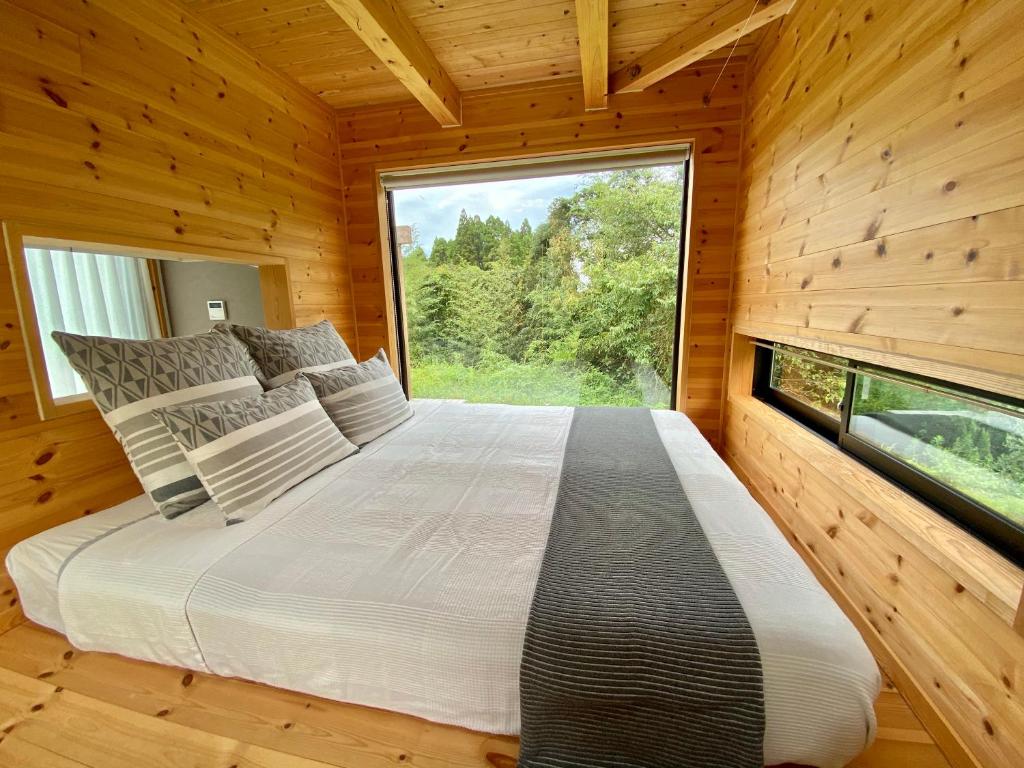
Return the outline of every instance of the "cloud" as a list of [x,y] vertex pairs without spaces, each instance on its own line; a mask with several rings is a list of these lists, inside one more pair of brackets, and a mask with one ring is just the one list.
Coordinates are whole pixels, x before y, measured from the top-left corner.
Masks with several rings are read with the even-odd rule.
[[418,241],[428,252],[436,237],[452,238],[455,234],[461,210],[465,209],[469,215],[478,215],[482,218],[493,215],[506,220],[516,229],[525,218],[535,227],[546,220],[549,206],[556,197],[570,196],[585,177],[581,174],[520,180],[487,182],[407,190],[398,190],[393,193],[396,224],[401,225],[413,225]]

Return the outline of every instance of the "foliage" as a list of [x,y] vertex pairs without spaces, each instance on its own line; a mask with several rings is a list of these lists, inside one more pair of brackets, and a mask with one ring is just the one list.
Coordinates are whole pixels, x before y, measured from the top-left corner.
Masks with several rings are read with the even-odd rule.
[[[844,395],[846,383],[846,374],[841,370],[809,360],[783,354],[775,355],[772,373],[772,386],[791,395],[836,418],[840,418],[839,408]],[[799,354],[823,360],[831,360],[830,356],[816,354],[807,350],[801,350]]]
[[590,175],[571,196],[553,200],[546,220],[535,229],[525,220],[518,229],[494,216],[485,218],[462,211],[454,238],[436,238],[429,253],[415,246],[403,259],[413,387],[417,396],[441,396],[510,403],[667,404],[668,392],[664,382],[671,381],[683,173],[644,168]]

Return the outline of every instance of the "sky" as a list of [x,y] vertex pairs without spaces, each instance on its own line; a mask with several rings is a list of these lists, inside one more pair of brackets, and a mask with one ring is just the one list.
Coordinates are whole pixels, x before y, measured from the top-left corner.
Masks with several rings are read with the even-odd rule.
[[435,237],[453,238],[455,234],[460,212],[464,208],[470,216],[479,215],[482,219],[492,214],[509,222],[513,228],[518,228],[525,217],[535,227],[546,220],[549,205],[554,198],[571,195],[579,182],[585,178],[584,174],[567,175],[520,180],[487,182],[395,191],[394,196],[396,225],[413,225],[416,242],[429,253]]

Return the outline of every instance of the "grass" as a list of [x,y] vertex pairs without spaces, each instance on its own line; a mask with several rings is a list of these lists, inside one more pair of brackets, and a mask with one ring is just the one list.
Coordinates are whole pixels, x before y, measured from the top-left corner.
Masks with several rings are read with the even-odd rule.
[[[619,381],[600,371],[567,366],[506,362],[499,365],[471,367],[456,363],[426,360],[412,362],[411,379],[413,396],[419,398],[461,399],[473,403],[494,403],[524,405],[582,405],[645,406],[643,394],[638,387]],[[651,407],[665,407],[664,403],[655,403]]]

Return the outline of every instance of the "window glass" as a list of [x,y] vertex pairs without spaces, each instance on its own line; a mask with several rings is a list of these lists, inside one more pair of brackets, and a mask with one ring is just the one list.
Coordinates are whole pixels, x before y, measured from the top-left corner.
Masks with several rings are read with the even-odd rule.
[[935,392],[926,391],[896,382],[857,374],[848,432],[906,463],[1024,528],[1024,409],[1009,407],[1010,413],[1003,409],[986,408],[983,400],[976,404]]
[[[798,350],[780,345],[773,357],[770,387],[836,419],[840,420],[840,405],[843,399],[846,381],[846,373],[825,363],[845,365],[846,361],[832,356],[808,350]],[[784,354],[787,350],[800,355]]]
[[25,248],[25,254],[32,295],[51,393],[54,400],[87,392],[86,387],[51,337],[51,331],[58,330],[84,334],[135,339],[154,338],[160,336],[154,296],[146,260],[118,255],[40,248]]
[[542,405],[670,406],[675,361],[677,298],[686,165],[676,165],[396,190],[391,193],[395,222],[395,247],[403,280],[412,396],[463,399],[472,402]]

